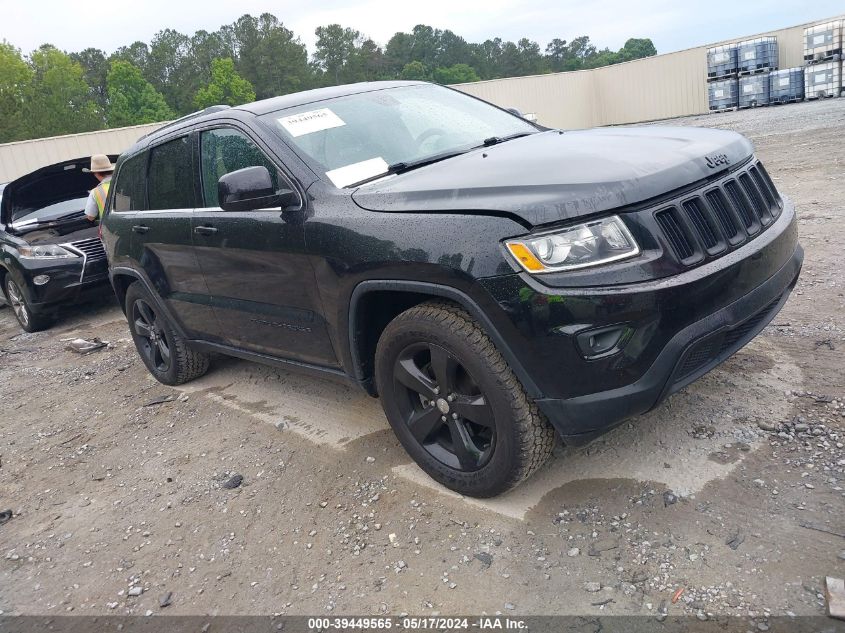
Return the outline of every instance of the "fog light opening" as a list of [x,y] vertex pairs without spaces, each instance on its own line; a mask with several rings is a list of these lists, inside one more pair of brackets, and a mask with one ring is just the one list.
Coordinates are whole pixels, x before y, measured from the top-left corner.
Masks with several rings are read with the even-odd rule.
[[583,356],[587,359],[594,359],[613,354],[621,350],[628,341],[633,330],[628,325],[617,325],[583,332],[577,335],[578,346]]
[[44,285],[48,283],[50,279],[49,275],[43,274],[33,277],[33,284],[40,286]]

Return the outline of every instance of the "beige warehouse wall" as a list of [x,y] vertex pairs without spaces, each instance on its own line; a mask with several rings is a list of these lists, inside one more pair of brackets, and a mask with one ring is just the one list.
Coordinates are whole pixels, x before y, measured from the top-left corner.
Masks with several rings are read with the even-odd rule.
[[164,122],[70,135],[37,139],[4,144],[0,144],[0,183],[8,182],[39,168],[62,161],[91,155],[96,153],[119,154],[127,149],[142,136],[162,126]]
[[535,114],[540,123],[553,127],[578,128],[638,122],[704,113],[708,112],[706,52],[709,47],[765,36],[776,36],[778,44],[779,68],[803,66],[803,32],[805,27],[845,17],[837,16],[773,31],[754,34],[681,51],[590,70],[494,80],[452,86],[460,90],[504,107],[517,107],[523,112]]

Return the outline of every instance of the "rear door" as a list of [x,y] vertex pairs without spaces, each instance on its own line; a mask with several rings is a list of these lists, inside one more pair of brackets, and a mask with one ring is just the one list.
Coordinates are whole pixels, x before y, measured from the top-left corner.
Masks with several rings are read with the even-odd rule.
[[197,255],[213,302],[220,327],[219,337],[238,348],[324,366],[337,366],[337,360],[328,337],[315,284],[312,265],[305,252],[304,235],[304,200],[298,209],[271,208],[241,212],[223,211],[219,206],[217,184],[220,176],[246,167],[263,166],[268,168],[277,190],[281,187],[298,190],[280,165],[243,129],[227,126],[201,130],[198,141],[203,207],[194,214],[193,237]]
[[[197,200],[197,191],[192,136],[186,135],[159,144],[148,150],[147,183],[147,209],[133,214],[131,230],[131,254],[135,267],[140,268],[158,294],[165,302],[188,336],[194,338],[213,339],[219,328],[213,311],[208,301],[208,290],[193,247],[191,219]],[[120,192],[115,191],[116,203]]]

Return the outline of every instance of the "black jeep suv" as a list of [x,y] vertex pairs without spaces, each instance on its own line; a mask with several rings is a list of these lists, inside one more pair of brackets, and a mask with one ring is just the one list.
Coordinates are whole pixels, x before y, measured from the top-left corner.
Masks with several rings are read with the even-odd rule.
[[98,236],[98,226],[85,217],[84,210],[89,191],[99,183],[93,175],[82,170],[90,165],[88,157],[64,161],[38,169],[7,184],[0,191],[0,277],[4,298],[11,306],[22,328],[30,333],[48,327],[56,313],[67,304],[111,293],[105,252]]
[[616,128],[569,132],[538,127],[502,109],[453,90],[424,83],[380,82],[323,89],[190,115],[138,141],[119,161],[102,229],[113,285],[125,309],[133,339],[147,367],[163,384],[180,384],[206,372],[211,351],[344,377],[381,398],[389,422],[411,456],[430,476],[462,494],[489,497],[510,488],[539,468],[552,452],[555,431],[569,444],[583,444],[627,417],[640,414],[719,364],[753,338],[781,308],[797,280],[802,261],[793,205],[778,193],[746,138],[726,131],[662,127]]

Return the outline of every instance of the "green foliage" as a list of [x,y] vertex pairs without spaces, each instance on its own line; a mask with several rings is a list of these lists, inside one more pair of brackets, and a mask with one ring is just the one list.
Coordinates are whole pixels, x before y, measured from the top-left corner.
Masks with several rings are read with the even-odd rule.
[[0,44],[0,119],[4,122],[0,127],[0,142],[8,142],[26,138],[26,122],[24,118],[24,107],[26,96],[26,91],[32,80],[32,71],[22,57],[20,51],[3,40]]
[[400,78],[404,80],[429,80],[429,72],[425,64],[419,61],[413,61],[405,64],[400,74]]
[[334,78],[334,85],[340,84],[340,73],[355,54],[357,41],[361,38],[359,32],[349,28],[344,28],[337,24],[331,24],[324,27],[319,27],[314,31],[317,38],[314,59],[324,71]]
[[436,68],[433,73],[432,77],[435,82],[446,85],[473,82],[481,80],[474,68],[464,63],[459,63],[446,68]]
[[623,47],[618,53],[620,61],[627,61],[657,55],[656,48],[650,38],[631,38],[626,41]]
[[112,61],[107,77],[107,89],[109,105],[107,112],[109,127],[117,127],[156,122],[174,118],[174,114],[163,97],[143,76],[140,69],[127,61]]
[[567,41],[556,37],[543,49],[534,41],[524,37],[515,42],[494,38],[473,44],[451,31],[418,24],[409,32],[396,32],[383,48],[357,30],[333,23],[316,28],[316,45],[311,59],[302,41],[271,13],[256,17],[248,14],[212,32],[200,30],[189,36],[172,29],[159,30],[149,43],[137,41],[117,49],[111,56],[94,47],[68,55],[46,44],[27,57],[6,42],[0,43],[0,142],[96,129],[104,126],[128,125],[169,119],[215,103],[237,104],[322,86],[383,79],[429,80],[445,85],[490,79],[593,68],[657,54],[650,38],[630,38],[620,50],[597,49],[586,35]]
[[211,74],[212,78],[210,83],[204,87],[199,89],[194,98],[194,106],[198,109],[203,109],[212,105],[221,104],[234,106],[250,102],[255,100],[256,95],[251,83],[236,73],[234,62],[231,58],[213,60]]
[[95,48],[87,48],[80,52],[70,54],[71,59],[81,65],[83,69],[83,77],[90,88],[92,96],[100,110],[105,110],[107,102],[106,80],[109,68],[109,63],[103,51]]
[[50,45],[43,45],[29,56],[29,64],[32,71],[31,81],[24,89],[26,105],[26,134],[31,138],[82,132],[100,129],[104,123],[101,112],[93,99],[89,88],[84,79],[84,71],[81,65],[73,60],[66,54]]
[[232,34],[238,53],[236,66],[239,73],[252,84],[259,99],[290,93],[309,88],[315,84],[314,68],[308,64],[308,56],[304,44],[273,15],[266,13],[257,18],[249,15],[242,16],[232,27]]

